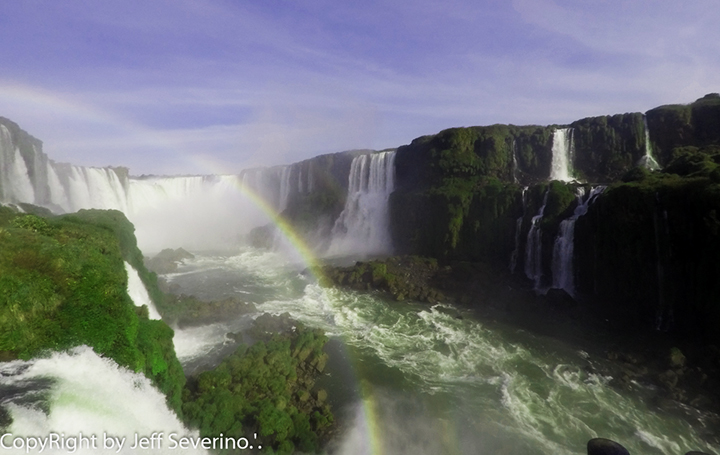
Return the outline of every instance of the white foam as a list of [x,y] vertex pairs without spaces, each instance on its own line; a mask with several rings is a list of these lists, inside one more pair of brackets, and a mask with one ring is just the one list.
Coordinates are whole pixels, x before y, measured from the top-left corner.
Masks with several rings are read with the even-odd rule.
[[145,286],[137,272],[128,262],[124,262],[126,271],[128,278],[128,284],[127,291],[135,305],[139,307],[144,305],[148,307],[149,315],[150,319],[160,320],[162,318],[151,299]]
[[[127,438],[124,448],[120,453],[129,454],[148,453],[148,451],[129,449],[136,435],[149,437],[155,432],[162,432],[165,436],[163,449],[151,453],[178,453],[169,449],[167,437],[171,433],[196,437],[197,433],[186,429],[166,404],[164,395],[154,388],[145,376],[120,367],[111,360],[99,357],[90,347],[83,346],[66,353],[55,353],[49,358],[0,364],[0,385],[21,387],[31,381],[51,380],[46,390],[46,398],[39,400],[48,408],[48,412],[43,412],[43,406],[30,404],[27,400],[39,392],[25,392],[3,400],[14,421],[6,431],[16,437],[48,437],[51,433],[64,434],[65,438],[79,435],[96,437],[97,446],[88,450],[86,445],[75,454],[116,453],[116,449],[103,450],[103,434]],[[66,449],[44,450],[42,454],[66,454],[71,453]],[[3,449],[2,453],[25,453],[24,449],[18,451]],[[182,453],[206,453],[192,450]],[[11,445],[11,439],[6,438],[5,442]]]

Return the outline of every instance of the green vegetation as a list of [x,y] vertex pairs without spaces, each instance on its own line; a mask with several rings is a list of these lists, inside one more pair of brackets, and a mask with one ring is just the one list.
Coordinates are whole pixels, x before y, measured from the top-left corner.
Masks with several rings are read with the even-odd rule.
[[[0,208],[0,360],[27,359],[80,345],[89,345],[99,354],[112,359],[120,365],[145,374],[166,395],[169,406],[190,425],[198,427],[203,435],[251,436],[256,432],[266,452],[290,453],[296,449],[306,452],[316,452],[333,422],[325,390],[314,390],[315,379],[324,369],[328,358],[322,349],[327,340],[321,331],[306,329],[296,322],[267,315],[258,319],[252,337],[263,339],[249,348],[243,345],[214,370],[202,373],[184,390],[185,378],[173,348],[173,330],[163,322],[148,319],[147,307],[136,308],[126,293],[127,282],[124,261],[137,264],[139,273],[152,281],[155,296],[159,294],[155,275],[145,269],[133,233],[133,227],[120,212],[91,210],[63,216],[45,218],[31,214],[21,214],[10,208]],[[186,296],[162,296],[159,307],[164,317],[193,324],[255,310],[253,306],[233,299],[209,303]],[[284,334],[269,334],[268,329],[286,329]]]
[[350,267],[323,266],[318,274],[323,277],[322,284],[325,286],[336,285],[358,290],[378,290],[389,293],[396,300],[401,301],[406,299],[419,301],[436,302],[443,299],[443,294],[433,286],[428,285],[436,275],[439,269],[437,259],[414,256],[396,256],[385,259],[366,262],[358,262]]
[[587,118],[573,122],[570,126],[573,128],[573,136],[575,147],[575,167],[583,172],[585,177],[597,181],[615,180],[638,161],[645,154],[645,135],[643,117],[641,113],[617,114],[616,115]]
[[673,161],[675,148],[688,146],[699,147],[713,145],[720,145],[720,96],[716,93],[711,93],[687,105],[671,105],[661,106],[646,112],[654,153],[662,165]]
[[[179,413],[182,386],[185,380],[172,344],[173,331],[162,322],[147,320],[147,309],[137,308],[126,294],[127,278],[123,261],[128,261],[148,280],[155,278],[142,265],[142,257],[136,246],[132,225],[121,212],[92,210],[51,218],[20,214],[7,207],[0,207],[0,350],[5,358],[28,359],[48,351],[57,351],[84,344],[90,346],[99,354],[111,358],[121,365],[146,374],[168,398],[169,405]],[[155,285],[154,294],[160,294]]]
[[222,434],[232,437],[245,437],[252,441],[255,432],[265,453],[289,454],[296,450],[308,453],[317,453],[323,438],[335,421],[326,402],[327,394],[324,390],[313,390],[315,377],[324,370],[328,355],[322,352],[327,338],[321,331],[308,329],[296,322],[294,331],[273,335],[268,341],[260,341],[249,347],[241,345],[234,354],[228,357],[214,370],[202,373],[190,383],[185,393],[183,406],[186,422],[199,429],[202,436],[216,436]]
[[566,218],[572,214],[570,209],[576,199],[572,186],[559,181],[551,181],[548,185],[547,203],[544,211],[543,222],[543,227],[556,226],[562,219]]

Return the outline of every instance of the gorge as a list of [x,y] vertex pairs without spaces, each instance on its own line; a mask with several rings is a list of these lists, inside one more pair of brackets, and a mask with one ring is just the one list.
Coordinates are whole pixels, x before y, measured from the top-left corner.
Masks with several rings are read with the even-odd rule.
[[[334,453],[492,453],[582,453],[588,438],[599,436],[618,438],[635,453],[682,453],[692,449],[718,452],[706,409],[695,411],[695,421],[660,411],[642,400],[653,393],[637,383],[627,393],[615,390],[596,356],[489,320],[477,320],[466,310],[483,302],[448,303],[397,302],[366,292],[321,287],[312,275],[317,256],[331,260],[362,259],[393,254],[423,256],[442,267],[478,263],[513,273],[511,279],[540,296],[562,290],[574,305],[593,307],[622,321],[627,331],[658,330],[673,341],[707,346],[720,344],[720,304],[720,263],[720,96],[713,93],[688,105],[661,106],[646,112],[586,118],[567,125],[535,126],[497,125],[449,129],[388,151],[359,150],[319,156],[297,163],[219,176],[132,176],[125,167],[90,168],[52,162],[41,150],[41,143],[8,119],[0,119],[0,200],[9,210],[47,216],[38,206],[58,214],[87,209],[117,209],[133,223],[139,248],[126,246],[119,265],[127,277],[118,279],[134,304],[148,306],[148,324],[161,324],[153,310],[153,284],[140,255],[183,246],[197,255],[163,277],[181,293],[216,302],[233,294],[272,314],[288,313],[309,327],[323,329],[337,345],[330,357],[349,358],[350,368],[329,364],[333,377],[351,374],[346,386],[325,384],[346,425],[327,447]],[[39,421],[53,429],[53,413],[22,404],[22,389],[43,376],[33,370],[57,371],[57,384],[64,384],[61,362],[85,362],[106,369],[108,361],[84,347],[71,354],[56,354],[30,364],[6,363],[0,403],[12,417],[16,434]],[[182,366],[227,354],[228,333],[245,332],[254,317],[245,315],[232,320],[174,330],[174,348]],[[163,424],[152,430],[153,421],[137,425],[143,431],[185,432],[170,410],[152,418]],[[65,431],[103,431],[88,418]],[[4,339],[0,349],[10,359],[21,357],[19,348]],[[18,294],[0,293],[4,313]],[[23,228],[42,234],[45,224],[26,221]],[[368,288],[383,272],[371,270]],[[76,216],[98,220],[91,210]],[[108,372],[106,378],[133,374]]]

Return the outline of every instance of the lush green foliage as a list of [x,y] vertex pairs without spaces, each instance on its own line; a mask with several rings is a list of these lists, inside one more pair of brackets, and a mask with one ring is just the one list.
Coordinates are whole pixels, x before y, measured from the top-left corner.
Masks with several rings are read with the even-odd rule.
[[214,436],[221,434],[233,437],[246,437],[252,441],[255,432],[263,446],[263,452],[292,453],[295,449],[309,453],[315,453],[323,436],[333,423],[333,418],[328,405],[324,403],[327,393],[323,390],[313,392],[314,379],[324,368],[328,356],[321,351],[328,338],[320,331],[307,329],[298,324],[295,331],[275,335],[267,342],[258,342],[249,347],[241,345],[235,353],[227,358],[214,370],[201,373],[193,382],[185,394],[183,408],[186,420],[192,426],[199,428],[201,435]]
[[711,93],[689,105],[666,105],[651,110],[646,113],[654,152],[660,159],[661,164],[668,164],[674,157],[675,148],[689,146],[700,147],[710,145],[720,145],[720,98],[717,93]]
[[169,403],[179,412],[180,396],[184,378],[172,344],[172,331],[163,322],[147,320],[147,312],[134,306],[127,294],[127,278],[123,260],[136,261],[139,256],[130,224],[119,211],[84,211],[77,214],[53,218],[42,218],[35,215],[20,215],[3,206],[0,210],[0,350],[11,356],[25,359],[40,355],[47,350],[61,350],[83,344],[91,346],[97,353],[112,358],[119,364],[134,370],[145,372],[168,396]]

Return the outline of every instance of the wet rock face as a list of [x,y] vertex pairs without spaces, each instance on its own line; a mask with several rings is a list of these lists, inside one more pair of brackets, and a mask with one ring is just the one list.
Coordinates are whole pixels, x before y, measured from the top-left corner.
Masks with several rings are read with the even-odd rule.
[[629,455],[628,450],[620,444],[611,440],[603,438],[594,438],[587,442],[587,455]]
[[686,358],[680,350],[674,346],[670,351],[669,358],[670,368],[681,368],[685,366]]

